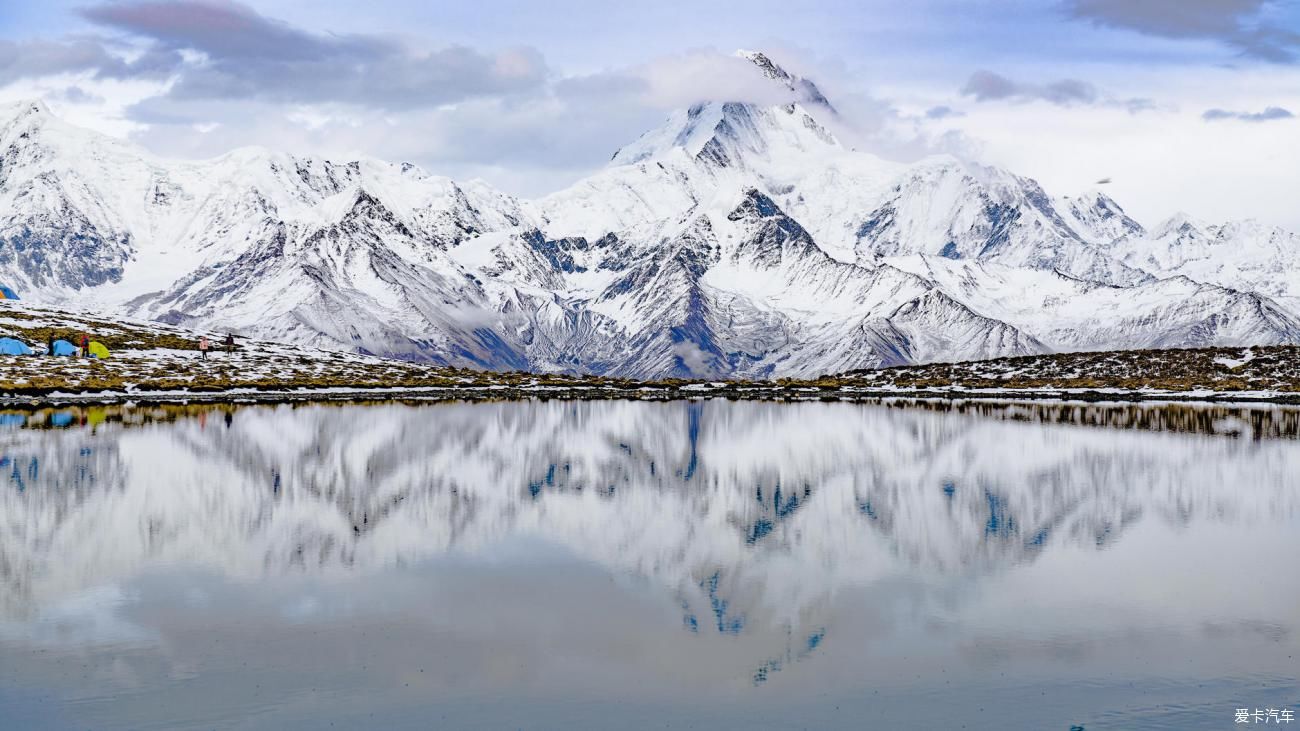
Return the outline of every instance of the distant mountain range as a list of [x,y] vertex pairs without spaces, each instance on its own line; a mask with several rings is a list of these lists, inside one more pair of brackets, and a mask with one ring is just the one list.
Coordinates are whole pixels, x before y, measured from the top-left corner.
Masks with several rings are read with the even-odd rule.
[[313,345],[462,366],[635,376],[748,377],[802,376],[887,365],[1077,350],[1300,343],[1300,235],[1249,221],[1210,225],[1182,215],[1147,229],[1099,191],[1074,198],[1052,197],[1034,180],[941,155],[904,166],[852,149],[837,138],[838,112],[812,81],[792,76],[761,53],[743,53],[788,98],[776,107],[718,100],[693,105],[620,150],[606,167],[567,189],[536,200],[520,200],[483,184],[433,176],[412,165],[368,160],[336,162],[246,147],[201,163],[159,159],[125,142],[65,124],[36,101],[0,107],[0,281],[31,300]]

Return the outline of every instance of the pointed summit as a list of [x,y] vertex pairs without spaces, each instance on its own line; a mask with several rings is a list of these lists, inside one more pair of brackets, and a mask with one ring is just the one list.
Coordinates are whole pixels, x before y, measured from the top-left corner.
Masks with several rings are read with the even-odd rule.
[[834,108],[814,83],[810,80],[792,75],[773,61],[765,54],[759,51],[739,50],[735,54],[750,61],[758,67],[765,77],[781,83],[795,93],[800,102],[821,106],[833,112]]
[[0,104],[0,134],[20,127],[28,129],[34,126],[40,126],[54,117],[45,103],[39,99],[29,99]]
[[1153,232],[1153,238],[1160,239],[1172,236],[1182,241],[1205,238],[1209,227],[1206,223],[1184,212],[1179,211],[1158,225]]
[[1062,201],[1067,215],[1074,230],[1086,240],[1096,245],[1107,247],[1122,239],[1145,235],[1144,227],[1128,215],[1121,206],[1099,189],[1093,188],[1075,197],[1065,197]]
[[792,75],[759,52],[739,51],[737,55],[754,63],[765,76],[794,93],[794,102],[769,106],[746,101],[723,98],[711,99],[673,113],[663,126],[646,134],[614,155],[610,165],[618,166],[674,156],[683,151],[697,162],[711,168],[750,168],[759,161],[778,157],[794,159],[808,153],[841,148],[839,141],[815,116],[835,115],[835,110],[812,82]]
[[43,100],[36,98],[31,98],[0,104],[0,118],[10,118],[14,119],[31,116],[39,116],[46,117],[51,116],[50,110]]

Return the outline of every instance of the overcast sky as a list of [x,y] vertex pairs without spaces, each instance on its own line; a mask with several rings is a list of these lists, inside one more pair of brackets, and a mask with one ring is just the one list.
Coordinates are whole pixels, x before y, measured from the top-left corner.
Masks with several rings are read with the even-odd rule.
[[70,121],[129,138],[160,154],[204,158],[248,144],[341,158],[364,155],[415,162],[435,173],[461,178],[481,177],[512,193],[529,196],[556,189],[603,165],[617,148],[659,122],[670,109],[707,98],[763,101],[764,91],[730,54],[737,48],[762,49],[789,69],[814,79],[852,125],[859,144],[892,159],[911,160],[940,151],[957,154],[1038,178],[1052,193],[1073,194],[1110,179],[1103,189],[1146,224],[1181,210],[1211,221],[1251,217],[1300,229],[1300,0],[1008,0],[976,4],[965,0],[721,2],[554,0],[374,0],[324,3],[317,0],[196,0],[0,2],[0,100],[39,97]]

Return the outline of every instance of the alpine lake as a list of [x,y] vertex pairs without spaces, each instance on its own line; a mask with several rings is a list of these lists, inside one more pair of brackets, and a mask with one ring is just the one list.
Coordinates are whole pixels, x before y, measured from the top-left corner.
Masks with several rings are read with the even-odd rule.
[[866,404],[685,400],[669,402],[520,400],[516,401],[79,406],[0,410],[0,729],[787,729],[1240,729],[1240,710],[1300,714],[1300,408],[1277,406],[884,400]]

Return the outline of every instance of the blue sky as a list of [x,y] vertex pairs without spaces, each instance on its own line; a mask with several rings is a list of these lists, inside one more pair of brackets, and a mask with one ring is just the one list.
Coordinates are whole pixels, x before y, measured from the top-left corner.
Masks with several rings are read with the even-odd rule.
[[485,0],[466,2],[255,0],[49,0],[0,4],[0,100],[41,95],[61,116],[135,141],[163,155],[210,156],[240,145],[257,144],[331,156],[362,155],[409,160],[452,177],[482,177],[516,194],[532,195],[560,187],[593,169],[673,108],[702,95],[744,96],[745,83],[723,59],[736,48],[762,48],[793,70],[815,79],[862,132],[863,143],[886,158],[909,159],[939,152],[959,154],[1037,177],[1054,192],[1074,193],[1107,176],[1115,181],[1107,191],[1146,223],[1182,209],[1211,220],[1250,217],[1300,227],[1294,192],[1300,187],[1300,4],[1291,0],[1009,0],[993,3],[922,0],[911,2],[628,2]]

